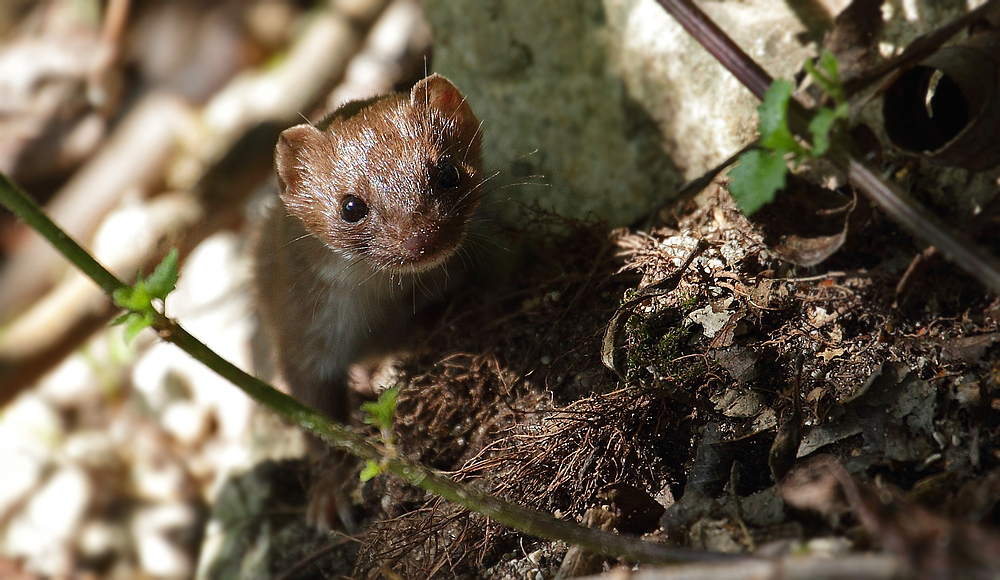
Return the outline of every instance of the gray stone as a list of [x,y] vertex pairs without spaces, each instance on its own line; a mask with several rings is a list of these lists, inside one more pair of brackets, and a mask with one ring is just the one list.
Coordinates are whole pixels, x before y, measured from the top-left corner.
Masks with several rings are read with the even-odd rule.
[[[488,185],[487,203],[509,218],[517,215],[521,204],[529,205],[536,201],[543,207],[561,214],[583,218],[593,213],[617,226],[635,219],[678,185],[681,179],[659,145],[661,137],[648,115],[629,97],[621,80],[611,72],[606,50],[608,30],[600,0],[539,2],[524,0],[430,0],[425,3],[435,35],[435,68],[459,85],[484,125],[484,158],[488,169],[501,171]],[[523,182],[543,182],[551,186],[524,186],[504,187]]]
[[[694,178],[726,159],[756,137],[756,111],[759,101],[667,13],[653,0],[604,0],[609,30],[609,60],[626,84],[630,98],[639,103],[655,121],[663,135],[665,149],[687,178]],[[810,43],[802,41],[806,30],[787,3],[768,0],[748,0],[740,2],[702,2],[697,5],[746,52],[775,78],[790,78],[814,51]]]
[[[626,224],[669,196],[685,178],[696,177],[729,156],[755,137],[757,101],[652,0],[562,0],[540,3],[523,0],[429,0],[425,3],[435,35],[435,69],[450,77],[465,93],[484,125],[484,156],[488,167],[502,170],[490,188],[521,182],[529,175],[542,175],[550,187],[515,186],[490,195],[529,204],[533,202],[564,215],[584,217],[593,212],[613,225]],[[789,77],[810,52],[799,39],[804,29],[784,2],[750,0],[738,3],[702,3],[714,19],[775,76]],[[504,214],[510,217],[517,204],[502,203]]]
[[229,479],[220,491],[214,504],[195,580],[251,580],[273,578],[287,571],[301,559],[329,547],[330,543],[339,542],[340,546],[329,551],[304,573],[323,577],[337,577],[350,574],[355,557],[357,544],[353,542],[340,542],[336,538],[323,535],[306,525],[304,516],[306,498],[303,483],[308,479],[309,465],[305,460],[290,461],[264,461],[246,472]]

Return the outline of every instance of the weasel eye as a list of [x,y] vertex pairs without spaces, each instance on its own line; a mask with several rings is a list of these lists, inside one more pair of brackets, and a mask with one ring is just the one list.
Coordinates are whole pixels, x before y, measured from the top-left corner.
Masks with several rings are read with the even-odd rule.
[[346,196],[341,205],[341,216],[343,220],[349,223],[356,223],[365,217],[368,212],[368,208],[364,201],[355,196]]
[[439,161],[437,169],[437,184],[438,188],[447,190],[457,188],[460,182],[461,176],[459,169],[446,159]]

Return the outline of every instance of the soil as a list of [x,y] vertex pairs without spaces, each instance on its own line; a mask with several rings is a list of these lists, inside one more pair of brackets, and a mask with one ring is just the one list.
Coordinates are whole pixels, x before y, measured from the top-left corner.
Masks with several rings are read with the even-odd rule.
[[[796,268],[765,243],[765,233],[738,212],[722,186],[715,184],[695,200],[667,210],[667,224],[647,231],[608,230],[597,223],[560,223],[562,234],[527,244],[541,249],[504,284],[474,286],[452,300],[420,350],[404,362],[395,429],[400,449],[409,456],[519,503],[579,522],[595,510],[612,513],[614,530],[701,549],[740,553],[786,554],[837,539],[833,551],[885,550],[901,557],[914,570],[943,569],[955,574],[995,569],[997,480],[998,304],[987,292],[942,260],[930,263],[899,293],[896,287],[918,247],[876,211],[851,232],[849,246],[819,267]],[[380,477],[366,485],[361,513],[375,520],[361,547],[358,572],[372,578],[387,567],[405,577],[547,577],[562,559],[567,547],[523,537],[390,478]],[[616,564],[599,558],[593,573]]]

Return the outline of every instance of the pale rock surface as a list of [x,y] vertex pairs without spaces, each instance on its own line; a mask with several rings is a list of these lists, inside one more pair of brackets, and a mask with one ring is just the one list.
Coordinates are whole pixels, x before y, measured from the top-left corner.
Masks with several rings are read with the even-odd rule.
[[84,471],[76,467],[64,467],[55,472],[30,499],[24,509],[13,518],[6,528],[2,543],[4,551],[7,556],[24,560],[26,569],[41,574],[56,576],[65,575],[72,567],[72,538],[82,520],[93,493],[91,482]]
[[0,416],[0,463],[3,467],[3,475],[0,479],[0,520],[6,518],[28,494],[36,490],[42,479],[43,472],[49,462],[49,455],[64,435],[60,419],[53,408],[45,402],[43,398],[32,392],[25,392],[5,408]]
[[142,569],[153,576],[161,578],[190,578],[195,566],[188,551],[179,546],[172,536],[181,535],[191,536],[195,528],[201,525],[198,515],[188,504],[178,502],[162,504],[152,507],[142,509],[136,513],[132,521],[133,536],[138,539],[137,550]]
[[[167,299],[167,315],[175,318],[191,333],[224,358],[245,369],[250,369],[249,337],[253,328],[249,293],[243,289],[248,285],[249,269],[240,253],[238,237],[230,232],[213,236],[201,244],[187,259],[181,272],[177,289]],[[253,405],[250,399],[237,388],[202,364],[168,343],[158,343],[147,351],[134,368],[133,381],[153,409],[162,411],[178,397],[177,390],[185,391],[199,406],[213,413],[225,438],[231,440],[240,438],[246,431]]]
[[[522,206],[537,202],[543,207],[561,214],[584,218],[593,214],[617,226],[630,222],[678,185],[682,179],[660,147],[661,137],[647,115],[628,94],[622,81],[613,74],[607,52],[610,30],[599,0],[538,2],[526,0],[425,1],[435,40],[434,68],[457,84],[484,125],[483,153],[487,171],[501,170],[487,185],[487,206],[508,218],[516,217]],[[550,186],[517,185],[523,182],[546,183]]]
[[[79,405],[91,404],[103,398],[104,394],[99,387],[99,383],[94,380],[94,358],[88,353],[77,353],[68,357],[40,380],[38,387],[38,391],[46,400],[59,407],[69,407]],[[108,341],[103,337],[99,337],[88,342],[88,349],[92,348],[99,343]]]
[[[688,179],[697,177],[731,155],[756,137],[756,111],[759,101],[665,11],[653,0],[604,0],[610,37],[609,60],[626,85],[630,97],[640,103],[655,121],[663,134],[665,149]],[[815,54],[813,47],[803,39],[807,31],[787,3],[768,0],[749,0],[741,2],[698,2],[709,17],[774,78],[791,78],[805,59]]]
[[[670,194],[683,180],[697,176],[723,160],[755,137],[756,99],[732,77],[653,0],[593,0],[538,3],[527,0],[428,0],[425,4],[435,33],[435,68],[462,88],[484,125],[484,156],[488,167],[503,170],[491,188],[525,180],[527,176],[540,175],[553,187],[517,187],[490,194],[527,204],[536,200],[544,207],[575,218],[594,214],[614,225],[627,224]],[[805,30],[785,2],[750,0],[743,2],[704,2],[698,3],[774,76],[789,77],[813,50],[799,35]],[[501,203],[509,215],[517,203]]]

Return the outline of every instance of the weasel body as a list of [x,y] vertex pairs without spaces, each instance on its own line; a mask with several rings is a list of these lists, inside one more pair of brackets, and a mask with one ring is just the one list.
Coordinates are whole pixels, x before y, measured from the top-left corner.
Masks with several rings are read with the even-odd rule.
[[416,302],[433,298],[445,287],[449,259],[454,258],[481,197],[481,136],[479,122],[457,88],[444,77],[435,74],[417,83],[409,94],[388,95],[345,105],[327,119],[329,125],[322,129],[306,124],[285,130],[276,147],[275,162],[280,184],[280,202],[271,207],[257,235],[255,277],[261,331],[270,352],[277,382],[300,401],[342,422],[350,415],[347,398],[349,365],[394,343],[416,309]]

